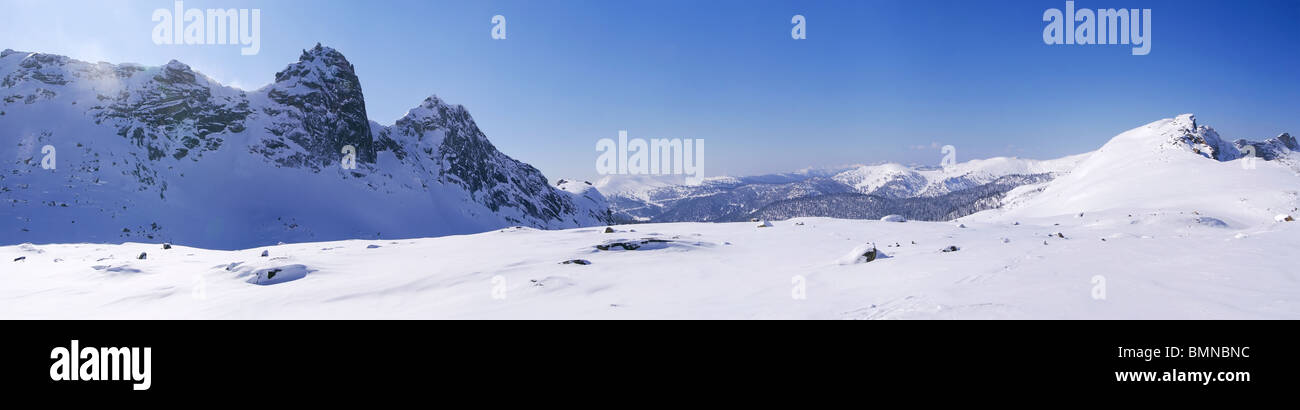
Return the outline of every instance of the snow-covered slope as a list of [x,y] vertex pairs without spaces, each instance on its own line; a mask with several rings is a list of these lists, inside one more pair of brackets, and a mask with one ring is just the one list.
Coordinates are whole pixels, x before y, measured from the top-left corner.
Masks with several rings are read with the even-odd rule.
[[[0,133],[17,142],[0,146],[1,244],[75,242],[165,241],[211,248],[232,249],[276,243],[359,238],[418,237],[479,232],[514,225],[553,229],[607,224],[608,208],[552,187],[539,171],[496,150],[464,108],[430,97],[390,127],[367,120],[361,85],[351,64],[338,51],[317,45],[276,75],[276,81],[263,89],[247,92],[221,85],[175,60],[161,67],[85,63],[60,56],[6,50],[0,54]],[[55,169],[43,169],[47,146],[53,148]]]
[[1175,118],[1160,120],[1118,135],[1078,164],[1069,174],[1056,179],[1042,187],[1041,192],[1027,192],[1004,210],[994,212],[1005,218],[1042,217],[1122,209],[1126,212],[1180,212],[1222,219],[1232,226],[1248,226],[1271,223],[1278,213],[1294,213],[1300,205],[1300,171],[1292,151],[1270,162],[1252,157],[1243,157],[1236,147],[1225,143],[1212,128],[1197,124],[1194,115],[1186,114]]
[[[1292,255],[1300,237],[1300,222],[1234,227],[1189,224],[1180,219],[1134,215],[1135,225],[1122,215],[1088,218],[1052,217],[1016,225],[1000,222],[893,222],[800,218],[761,228],[752,223],[686,223],[616,226],[613,234],[597,228],[550,231],[509,229],[473,235],[397,241],[362,240],[282,245],[231,252],[179,247],[164,250],[157,244],[0,246],[0,318],[201,318],[244,319],[299,318],[610,318],[1014,319],[1293,319],[1300,318],[1300,272]],[[884,256],[867,263],[841,265],[846,254],[873,242]]]

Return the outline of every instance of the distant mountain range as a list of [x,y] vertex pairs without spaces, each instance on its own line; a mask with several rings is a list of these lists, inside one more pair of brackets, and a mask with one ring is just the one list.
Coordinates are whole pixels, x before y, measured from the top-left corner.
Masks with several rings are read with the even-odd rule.
[[[941,221],[955,219],[1024,199],[1018,193],[1042,191],[1051,181],[1070,174],[1098,152],[1092,152],[1048,161],[1007,158],[975,160],[943,167],[921,167],[885,164],[739,178],[712,178],[699,185],[666,184],[651,178],[607,178],[596,185],[606,191],[616,219],[627,222],[681,222],[702,221],[731,222],[758,218],[777,220],[799,217],[828,217],[854,219],[874,219],[896,214],[913,220]],[[1196,124],[1194,116],[1188,114],[1166,121],[1174,124],[1172,130],[1164,130],[1162,146],[1173,147],[1221,162],[1253,156],[1258,160],[1294,163],[1291,155],[1300,149],[1295,138],[1286,133],[1263,141],[1240,139],[1230,142],[1220,137],[1213,128]]]
[[607,193],[617,219],[630,221],[676,222],[689,221],[740,221],[754,218],[773,219],[814,216],[873,220],[893,213],[920,220],[947,220],[998,206],[1002,194],[1021,185],[1043,183],[1067,171],[1084,156],[1073,156],[1056,160],[1042,161],[1013,158],[997,158],[959,163],[946,167],[910,167],[897,164],[886,164],[741,178],[712,178],[697,186],[678,185],[638,187],[623,185],[623,191]]

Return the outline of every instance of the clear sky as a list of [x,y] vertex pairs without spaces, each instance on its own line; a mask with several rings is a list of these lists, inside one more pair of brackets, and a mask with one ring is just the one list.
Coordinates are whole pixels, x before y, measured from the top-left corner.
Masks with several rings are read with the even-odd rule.
[[[1300,134],[1300,0],[1204,1],[1082,0],[1077,8],[1152,8],[1152,47],[1149,56],[1131,56],[1131,45],[1044,45],[1042,13],[1049,8],[1065,9],[1065,1],[943,1],[907,0],[726,1],[556,0],[510,1],[272,1],[188,0],[185,8],[261,8],[261,54],[241,57],[237,46],[157,46],[151,40],[153,9],[174,7],[172,1],[88,1],[0,0],[0,48],[63,54],[85,60],[161,65],[175,58],[224,83],[252,90],[273,81],[274,74],[317,41],[340,50],[357,68],[371,119],[388,125],[431,94],[467,107],[490,139],[507,154],[538,167],[551,178],[595,178],[596,140],[616,137],[618,129],[643,138],[705,138],[707,175],[744,175],[855,163],[892,162],[938,164],[941,144],[957,146],[959,160],[995,156],[1051,158],[1094,150],[1116,133],[1162,118],[1192,111],[1228,138],[1267,138],[1284,131]],[[807,40],[791,39],[792,15],[807,16]],[[492,15],[506,16],[507,40],[491,40]]]

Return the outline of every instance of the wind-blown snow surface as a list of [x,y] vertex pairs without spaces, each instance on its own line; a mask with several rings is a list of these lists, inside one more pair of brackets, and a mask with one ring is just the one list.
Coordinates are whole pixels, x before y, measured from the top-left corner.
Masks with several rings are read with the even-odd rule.
[[[738,318],[894,319],[1117,318],[1300,318],[1300,269],[1296,269],[1294,246],[1300,242],[1300,223],[1275,223],[1245,227],[1225,227],[1197,222],[1197,216],[1179,212],[1133,215],[1110,213],[1027,219],[1018,224],[994,222],[937,223],[800,218],[757,229],[753,223],[681,223],[620,226],[607,235],[600,228],[551,231],[517,228],[472,235],[397,241],[351,241],[284,245],[230,252],[177,247],[167,250],[153,244],[12,246],[0,248],[0,318]],[[889,257],[862,264],[840,265],[844,254],[872,241]],[[647,244],[638,250],[600,250],[594,247],[615,242]],[[1104,277],[1105,299],[1094,299],[1096,276]],[[277,269],[282,282],[258,285]],[[802,282],[807,299],[793,298]],[[590,265],[561,263],[581,259]],[[940,252],[951,245],[960,251]]]

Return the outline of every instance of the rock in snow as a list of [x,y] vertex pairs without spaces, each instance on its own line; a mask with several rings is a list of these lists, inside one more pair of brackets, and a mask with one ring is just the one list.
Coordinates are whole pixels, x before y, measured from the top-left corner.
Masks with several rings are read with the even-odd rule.
[[856,247],[847,254],[837,260],[837,263],[841,265],[848,265],[872,262],[874,260],[886,257],[883,253],[877,249],[874,243],[866,243]]
[[[1075,241],[1066,246],[1041,246],[1054,220],[1024,219],[1021,226],[983,222],[977,231],[959,231],[963,250],[978,249],[975,255],[942,254],[924,244],[941,244],[956,232],[948,223],[884,224],[870,220],[809,219],[806,228],[764,232],[747,223],[641,225],[641,230],[660,234],[643,238],[619,238],[593,243],[592,229],[497,231],[471,235],[405,240],[380,259],[356,241],[286,244],[276,250],[295,259],[292,264],[255,256],[260,249],[228,251],[187,248],[185,258],[168,257],[139,261],[98,262],[112,254],[139,253],[139,245],[46,244],[41,259],[18,246],[0,246],[0,257],[27,259],[0,268],[0,318],[215,318],[807,318],[838,319],[1137,318],[1300,318],[1300,306],[1259,303],[1263,294],[1270,300],[1300,300],[1300,284],[1293,281],[1294,261],[1289,258],[1226,258],[1222,255],[1287,255],[1300,240],[1300,229],[1271,229],[1272,220],[1242,228],[1262,234],[1232,240],[1237,230],[1187,229],[1186,218],[1155,219],[1139,225],[1126,224],[1125,210],[1088,213],[1104,224],[1071,226],[1072,237],[1107,237],[1113,241]],[[547,286],[546,292],[510,291],[508,304],[487,297],[497,275],[515,284],[530,278],[565,277],[566,286]],[[1088,297],[1087,279],[1099,273],[1125,284],[1125,296],[1100,303]],[[873,262],[842,267],[837,260],[866,261],[865,234],[882,241],[922,244],[879,249]],[[790,303],[791,276],[804,276],[809,298]],[[200,277],[210,297],[198,304],[189,295]],[[590,260],[588,266],[558,265],[563,260]],[[733,243],[712,248],[694,243]],[[1238,274],[1246,262],[1252,275]],[[631,309],[609,310],[610,303]]]

